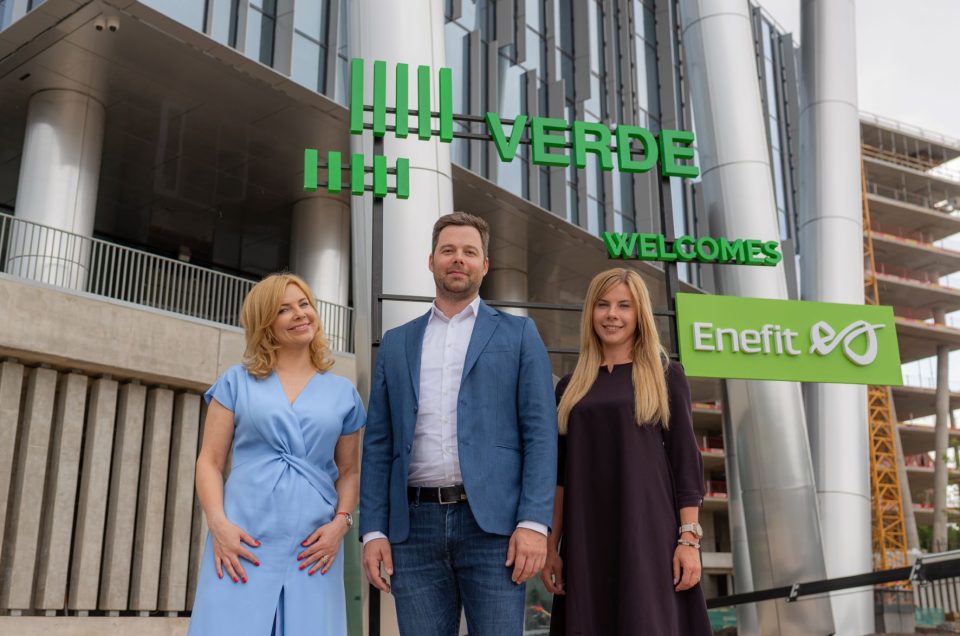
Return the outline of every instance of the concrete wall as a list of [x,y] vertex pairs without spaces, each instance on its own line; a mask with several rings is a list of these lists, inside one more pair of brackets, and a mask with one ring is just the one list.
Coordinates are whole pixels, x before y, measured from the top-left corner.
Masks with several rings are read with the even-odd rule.
[[[245,346],[241,330],[90,295],[0,275],[0,356],[28,360],[33,364],[45,363],[53,366],[138,380],[142,382],[203,392],[228,367],[239,362]],[[355,381],[356,365],[351,354],[336,354],[335,373]]]
[[[225,368],[240,361],[244,338],[239,330],[0,276],[0,540],[0,612],[23,615],[0,617],[0,634],[183,634],[186,622],[178,619],[28,617],[32,614],[70,612],[184,612],[191,608],[206,526],[194,493],[194,464],[200,443],[205,410],[200,395]],[[338,355],[334,372],[354,380],[355,364],[352,356]]]

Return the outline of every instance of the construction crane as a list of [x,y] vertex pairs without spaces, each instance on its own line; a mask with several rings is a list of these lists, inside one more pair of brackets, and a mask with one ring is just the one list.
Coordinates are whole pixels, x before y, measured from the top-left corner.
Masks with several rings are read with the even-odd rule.
[[[872,519],[872,538],[874,553],[874,569],[879,570],[908,566],[907,540],[896,449],[896,423],[893,416],[892,399],[890,387],[870,385],[867,391],[870,448]],[[861,154],[862,203],[864,238],[864,290],[865,304],[878,305],[879,301],[864,161]]]

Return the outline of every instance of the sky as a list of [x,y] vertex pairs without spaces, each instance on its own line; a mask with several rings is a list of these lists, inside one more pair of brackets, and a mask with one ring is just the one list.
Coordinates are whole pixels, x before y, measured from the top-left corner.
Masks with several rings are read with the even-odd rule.
[[[956,47],[957,29],[960,24],[960,0],[858,0],[856,4],[856,24],[859,109],[864,111],[960,139],[960,55]],[[800,28],[800,0],[759,0],[759,4],[787,30],[803,38]]]

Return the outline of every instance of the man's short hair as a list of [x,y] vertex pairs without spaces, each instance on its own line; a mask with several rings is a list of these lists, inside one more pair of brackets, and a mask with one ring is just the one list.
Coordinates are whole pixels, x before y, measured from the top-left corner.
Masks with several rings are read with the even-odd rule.
[[432,236],[432,252],[435,252],[438,243],[440,232],[445,228],[449,226],[466,226],[475,228],[479,232],[481,239],[484,258],[488,258],[488,249],[490,233],[489,229],[489,225],[484,219],[460,210],[455,212],[442,216],[434,224]]

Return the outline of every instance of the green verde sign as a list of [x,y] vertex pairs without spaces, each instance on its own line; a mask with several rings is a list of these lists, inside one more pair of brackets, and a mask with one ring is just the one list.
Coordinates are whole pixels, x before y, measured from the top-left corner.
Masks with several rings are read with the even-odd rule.
[[[669,177],[696,178],[700,170],[689,162],[694,158],[694,135],[691,131],[663,129],[656,134],[642,127],[620,124],[611,129],[603,123],[578,121],[569,123],[562,119],[521,115],[507,121],[494,112],[487,112],[481,123],[477,117],[453,114],[453,82],[451,68],[440,68],[435,82],[440,111],[431,111],[432,74],[429,66],[419,65],[416,70],[416,109],[410,109],[410,68],[406,63],[394,66],[394,97],[392,107],[387,104],[387,64],[383,61],[373,62],[372,105],[365,104],[364,60],[355,57],[350,64],[350,133],[357,136],[369,129],[375,138],[382,138],[389,132],[399,139],[415,136],[422,141],[436,137],[447,144],[457,137],[492,142],[501,161],[512,162],[521,143],[530,145],[529,160],[537,166],[586,168],[588,154],[593,154],[602,170],[630,173],[644,173],[659,166],[661,175]],[[369,163],[362,153],[352,153],[349,162],[349,182],[345,183],[342,174],[346,163],[339,151],[329,151],[323,163],[316,148],[304,150],[304,191],[315,191],[321,187],[336,194],[347,188],[354,196],[369,191],[376,197],[384,197],[391,193],[402,200],[409,197],[409,160],[399,157],[391,168],[385,155],[374,155]],[[486,133],[465,132],[478,122],[486,126]],[[319,169],[327,170],[327,182],[321,183],[318,178]],[[388,186],[388,175],[394,175],[394,187]],[[367,184],[364,176],[372,172],[372,184]],[[462,124],[462,130],[456,130],[455,122]]]
[[681,293],[676,295],[677,322],[680,358],[689,376],[703,377],[858,384],[902,385],[900,361],[892,307],[732,297]]
[[602,236],[609,258],[669,262],[689,262],[694,261],[702,263],[776,266],[782,259],[779,242],[748,239],[734,239],[706,237],[694,238],[686,234],[669,243],[662,234],[603,232]]

